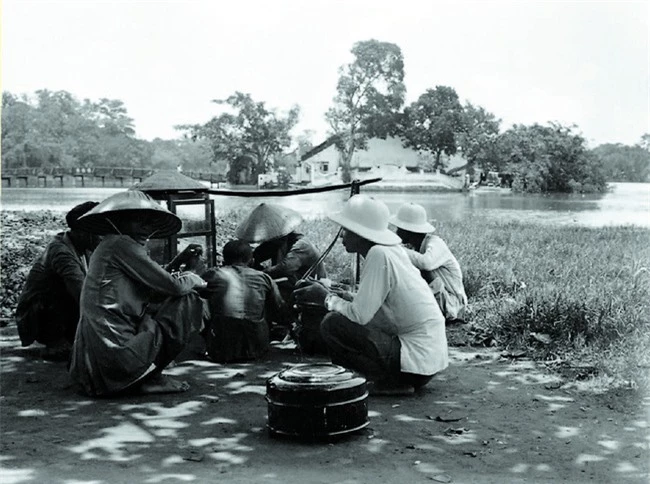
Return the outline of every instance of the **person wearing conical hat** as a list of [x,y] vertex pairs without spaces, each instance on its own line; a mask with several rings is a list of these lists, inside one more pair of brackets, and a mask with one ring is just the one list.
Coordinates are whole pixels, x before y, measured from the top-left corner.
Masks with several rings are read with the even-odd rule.
[[341,211],[328,217],[343,227],[342,242],[347,252],[360,254],[364,259],[358,291],[351,301],[340,297],[318,282],[301,281],[293,294],[298,304],[310,303],[325,306],[329,311],[322,321],[320,329],[333,363],[358,371],[371,382],[371,393],[388,395],[410,393],[427,384],[434,375],[448,366],[448,352],[444,318],[428,286],[410,262],[398,236],[388,228],[389,210],[383,202],[364,195],[353,195]]
[[[267,203],[260,203],[236,229],[235,236],[239,239],[252,243],[260,243],[253,252],[254,267],[262,270],[274,279],[288,279],[279,285],[284,297],[287,301],[296,283],[319,258],[318,252],[312,243],[306,239],[297,229],[302,221],[302,216],[296,211],[279,205]],[[327,273],[320,263],[313,273],[316,278],[325,278]],[[270,263],[263,267],[264,262]]]
[[421,275],[428,283],[448,323],[459,321],[463,320],[467,305],[467,297],[464,289],[462,271],[457,260],[445,242],[438,236],[434,234],[435,228],[427,220],[426,210],[420,204],[406,203],[399,207],[395,215],[391,217],[390,223],[397,228],[396,233],[402,240],[412,264],[421,271]]
[[64,217],[70,230],[56,234],[31,268],[19,297],[16,312],[17,329],[23,346],[29,346],[35,341],[45,345],[42,351],[42,358],[54,360],[67,360],[70,355],[79,317],[79,302],[83,282],[86,275],[89,256],[100,240],[96,237],[78,228],[77,221],[80,217],[96,206],[98,202],[89,201],[75,206]]
[[103,237],[92,256],[80,298],[80,317],[73,346],[70,375],[90,396],[108,396],[126,392],[151,393],[184,391],[187,385],[162,375],[162,370],[181,352],[193,331],[200,331],[204,317],[203,301],[194,289],[205,287],[206,283],[196,274],[188,272],[173,276],[148,256],[145,244],[150,237],[166,238],[181,230],[181,220],[141,191],[129,190],[109,197],[79,219],[78,224],[84,230]]

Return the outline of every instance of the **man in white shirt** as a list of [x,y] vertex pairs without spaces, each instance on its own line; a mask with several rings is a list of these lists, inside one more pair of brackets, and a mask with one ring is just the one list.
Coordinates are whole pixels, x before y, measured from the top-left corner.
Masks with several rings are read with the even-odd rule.
[[445,317],[448,322],[463,322],[465,312],[467,304],[467,297],[464,289],[462,272],[459,263],[445,242],[438,236],[433,233],[435,229],[427,220],[426,210],[420,204],[406,203],[399,208],[397,214],[392,217],[389,222],[397,228],[396,234],[402,239],[409,258],[413,265],[420,270],[422,276],[429,285]]
[[374,394],[395,394],[412,393],[414,389],[426,385],[433,375],[448,366],[448,353],[444,318],[429,288],[417,269],[411,264],[398,236],[388,229],[389,210],[384,203],[364,195],[356,195],[350,198],[341,212],[328,217],[343,227],[342,242],[347,252],[360,254],[365,260],[360,276],[358,291],[351,302],[339,297],[319,283],[302,281],[294,293],[297,302],[308,302],[326,305],[329,312],[321,322],[321,334],[327,345],[333,363],[355,370],[365,375],[371,383]]

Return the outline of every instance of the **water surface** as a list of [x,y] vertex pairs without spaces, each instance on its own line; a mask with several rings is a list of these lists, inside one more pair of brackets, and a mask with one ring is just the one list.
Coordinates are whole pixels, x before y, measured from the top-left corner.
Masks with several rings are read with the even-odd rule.
[[[558,224],[576,224],[596,227],[630,225],[650,228],[650,184],[630,183],[612,183],[610,192],[602,195],[578,195],[556,194],[552,195],[518,194],[499,189],[480,189],[469,193],[409,192],[372,192],[361,187],[362,192],[383,200],[393,213],[401,204],[408,201],[423,205],[431,219],[441,222],[472,217],[509,221],[525,221]],[[125,188],[52,188],[3,188],[0,195],[1,209],[6,211],[46,209],[63,212],[86,200],[99,201]],[[349,196],[347,190],[285,197],[249,198],[213,195],[217,212],[222,213],[237,208],[248,210],[263,202],[281,204],[297,210],[307,218],[321,217],[340,209]],[[184,215],[200,217],[200,210],[195,213]]]

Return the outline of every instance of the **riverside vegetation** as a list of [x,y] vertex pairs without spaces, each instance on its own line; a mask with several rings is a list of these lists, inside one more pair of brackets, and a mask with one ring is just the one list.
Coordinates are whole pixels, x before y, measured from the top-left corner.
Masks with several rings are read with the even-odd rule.
[[[650,230],[632,227],[592,228],[489,221],[475,216],[463,220],[438,224],[437,232],[448,244],[464,269],[464,281],[469,301],[468,324],[449,326],[451,344],[494,346],[510,357],[532,357],[564,375],[570,381],[584,381],[601,388],[620,386],[647,388],[650,384],[648,376],[650,365],[650,268]],[[16,301],[32,262],[43,249],[51,236],[65,226],[62,213],[44,212],[1,212],[2,232],[0,311],[3,325],[12,324]],[[353,260],[338,242],[324,262],[332,280],[349,281],[352,277]],[[327,220],[304,221],[302,231],[322,252],[333,239],[339,228]],[[238,221],[245,215],[238,209],[217,218],[217,245],[220,249],[233,235]]]

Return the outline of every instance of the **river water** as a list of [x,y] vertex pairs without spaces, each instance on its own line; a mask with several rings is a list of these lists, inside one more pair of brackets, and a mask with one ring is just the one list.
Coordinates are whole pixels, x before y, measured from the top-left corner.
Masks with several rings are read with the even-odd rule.
[[[544,195],[512,193],[508,190],[483,188],[468,193],[410,192],[380,192],[361,189],[362,193],[366,193],[385,202],[394,213],[400,204],[408,201],[423,205],[431,219],[441,222],[473,217],[509,221],[537,222],[563,225],[572,224],[596,227],[628,225],[650,228],[650,184],[630,183],[611,183],[611,192],[601,195]],[[125,188],[53,188],[3,188],[0,194],[0,209],[7,211],[48,209],[63,212],[86,200],[99,201]],[[261,202],[281,204],[297,210],[307,218],[317,218],[340,209],[350,195],[346,190],[286,197],[268,197],[254,198],[214,196],[216,212],[221,213],[236,208],[251,209]]]

